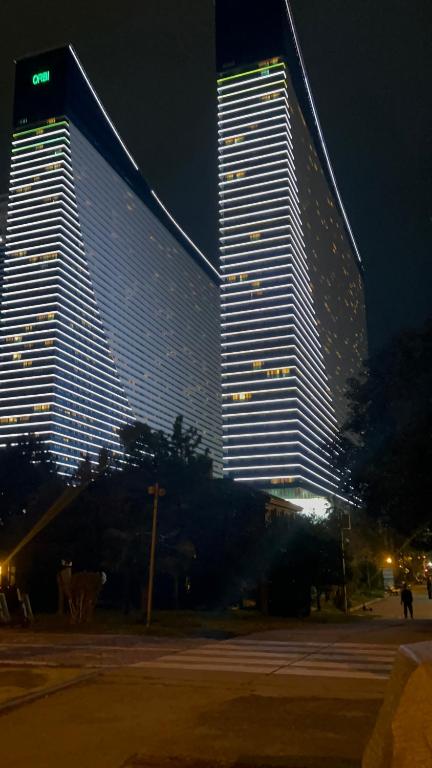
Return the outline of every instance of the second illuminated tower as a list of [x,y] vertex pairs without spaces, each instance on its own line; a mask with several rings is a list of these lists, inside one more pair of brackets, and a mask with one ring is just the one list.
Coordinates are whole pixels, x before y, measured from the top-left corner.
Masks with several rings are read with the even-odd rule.
[[223,409],[225,473],[237,480],[265,485],[281,496],[301,498],[305,507],[319,508],[318,499],[336,494],[339,488],[328,450],[345,414],[344,388],[348,377],[357,374],[365,349],[363,286],[358,254],[336,185],[303,68],[289,8],[282,0],[275,0],[255,10],[240,0],[232,4],[222,0],[217,7],[218,55],[218,101],[219,185]]

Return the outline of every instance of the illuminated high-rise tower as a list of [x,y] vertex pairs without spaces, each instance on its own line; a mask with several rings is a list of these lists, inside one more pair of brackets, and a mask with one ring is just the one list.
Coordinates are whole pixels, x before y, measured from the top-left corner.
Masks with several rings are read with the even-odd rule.
[[13,139],[6,242],[1,299],[0,360],[0,435],[2,444],[32,432],[47,444],[61,471],[68,474],[86,454],[95,462],[102,447],[120,456],[120,426],[137,419],[170,433],[176,415],[183,414],[185,425],[197,428],[213,459],[216,473],[220,465],[219,317],[217,272],[178,226],[152,190],[147,185],[103,107],[71,46],[17,62]]
[[357,373],[366,350],[362,273],[359,256],[334,178],[303,64],[289,5],[283,0],[273,0],[260,4],[250,4],[244,0],[217,0],[218,110],[220,243],[224,457],[224,471],[237,480],[257,483],[286,498],[298,497],[305,508],[320,508],[319,499],[338,493],[337,482],[327,449],[345,415],[344,391],[347,378]]

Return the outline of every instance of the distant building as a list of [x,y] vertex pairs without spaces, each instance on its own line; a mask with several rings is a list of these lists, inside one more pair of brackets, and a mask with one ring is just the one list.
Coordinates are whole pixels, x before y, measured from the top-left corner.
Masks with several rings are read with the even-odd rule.
[[86,454],[95,462],[101,448],[120,454],[119,428],[136,419],[170,433],[176,415],[183,414],[185,425],[197,427],[214,461],[215,472],[220,475],[221,461],[219,317],[218,273],[183,232],[148,185],[104,109],[73,49],[68,47],[23,59],[17,62],[7,241],[1,302],[0,427],[1,444],[33,432],[48,444],[61,472],[69,473]]
[[224,470],[229,477],[270,489],[272,494],[296,500],[305,511],[322,512],[328,498],[339,490],[327,448],[346,415],[345,389],[348,378],[357,375],[366,352],[366,329],[362,265],[333,174],[306,75],[289,4],[283,0],[252,4],[244,0],[216,0],[220,242],[220,269],[222,273],[222,350]]
[[277,518],[292,518],[302,512],[302,507],[280,497],[269,494],[266,502],[265,509],[266,521],[269,522]]

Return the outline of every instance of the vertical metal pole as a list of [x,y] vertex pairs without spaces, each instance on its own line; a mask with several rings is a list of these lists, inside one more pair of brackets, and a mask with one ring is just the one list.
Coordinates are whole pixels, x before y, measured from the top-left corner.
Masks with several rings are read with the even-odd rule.
[[344,613],[348,615],[348,602],[347,598],[346,575],[345,551],[344,540],[344,531],[342,526],[341,528],[341,546],[342,560],[343,582],[344,606]]
[[155,565],[156,536],[157,534],[157,517],[159,493],[159,484],[155,482],[154,489],[154,493],[153,514],[152,525],[151,548],[150,553],[149,576],[147,603],[147,610],[146,627],[149,628],[151,623],[152,604],[153,596],[154,573]]

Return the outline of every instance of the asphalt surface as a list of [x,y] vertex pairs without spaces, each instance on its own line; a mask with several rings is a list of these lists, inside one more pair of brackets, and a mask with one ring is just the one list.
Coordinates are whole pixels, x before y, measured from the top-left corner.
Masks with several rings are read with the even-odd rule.
[[422,591],[415,593],[415,620],[403,620],[397,596],[373,604],[366,621],[337,625],[304,624],[299,627],[265,632],[225,641],[144,638],[135,636],[46,634],[0,630],[0,724],[2,757],[8,768],[31,766],[35,768],[139,768],[205,768],[211,766],[310,768],[359,768],[362,753],[376,719],[398,645],[432,639],[432,603]]

